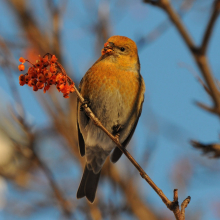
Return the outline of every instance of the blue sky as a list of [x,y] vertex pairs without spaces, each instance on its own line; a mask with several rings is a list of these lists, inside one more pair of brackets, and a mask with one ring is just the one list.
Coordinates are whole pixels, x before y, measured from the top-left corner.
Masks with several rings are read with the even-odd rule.
[[[201,76],[192,56],[176,29],[172,26],[154,42],[140,49],[139,55],[141,64],[141,73],[146,83],[146,92],[142,115],[133,139],[134,146],[139,146],[137,150],[128,148],[134,155],[137,160],[141,160],[142,151],[154,142],[151,156],[145,170],[170,199],[172,199],[172,189],[182,187],[170,180],[170,170],[182,159],[188,159],[193,165],[193,175],[186,190],[179,191],[181,201],[190,195],[192,200],[186,211],[192,213],[194,208],[204,209],[201,220],[213,220],[218,219],[209,208],[214,200],[219,201],[220,194],[219,185],[220,177],[219,172],[209,172],[210,168],[202,164],[208,164],[212,167],[219,167],[219,161],[207,159],[197,150],[193,149],[188,141],[192,139],[207,143],[219,141],[219,121],[217,117],[210,114],[197,107],[194,102],[199,101],[212,106],[212,102],[205,91],[192,74],[192,70]],[[79,81],[87,70],[99,57],[95,51],[95,36],[90,31],[98,16],[97,12],[99,3],[104,1],[97,1],[93,7],[97,10],[91,10],[92,16],[87,14],[83,5],[82,1],[69,1],[62,23],[62,32],[61,36],[63,48],[64,61],[70,72],[74,68],[74,77]],[[142,36],[147,35],[159,24],[167,18],[166,14],[160,9],[135,1],[130,1],[126,6],[114,7],[118,4],[114,1],[110,6],[110,13],[111,35],[121,35],[129,37],[136,41]],[[183,21],[195,42],[199,45],[210,12],[211,4],[207,3],[200,6],[198,2],[189,13],[184,16]],[[48,119],[35,98],[29,88],[18,87],[20,94],[27,94],[22,98],[25,108],[36,126],[44,126],[48,123]],[[208,56],[213,73],[218,80],[220,67],[219,56],[220,46],[219,42],[220,32],[220,19],[217,20],[208,51]],[[10,11],[2,7],[0,18],[9,17],[1,23],[1,29],[0,33],[2,37],[12,39],[18,28]],[[142,187],[143,198],[150,202],[154,210],[166,208],[154,191],[140,178],[137,184]],[[2,73],[0,79],[0,88],[4,95],[0,98],[5,102],[6,96],[11,96],[10,91]],[[40,22],[44,22],[45,16],[40,10],[35,10],[39,12]],[[126,169],[123,165],[124,158],[117,165],[122,169]],[[22,54],[16,53],[17,58]],[[32,219],[39,219],[38,215]],[[41,6],[39,0],[38,8]]]

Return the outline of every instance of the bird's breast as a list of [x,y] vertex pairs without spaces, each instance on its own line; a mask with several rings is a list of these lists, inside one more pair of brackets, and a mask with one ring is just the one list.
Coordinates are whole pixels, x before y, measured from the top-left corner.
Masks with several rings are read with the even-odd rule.
[[83,83],[81,87],[81,94],[85,97],[89,98],[91,102],[101,105],[106,98],[108,102],[112,102],[113,106],[122,104],[128,108],[134,105],[135,99],[137,95],[139,88],[140,84],[139,79],[139,73],[136,71],[129,71],[118,68],[118,66],[113,63],[100,62],[93,66],[85,75]]
[[[124,141],[127,137],[138,116],[140,104],[143,98],[143,94],[141,94],[141,75],[136,71],[130,71],[119,68],[113,64],[108,64],[100,62],[89,69],[83,78],[80,86],[82,97],[89,99],[91,109],[97,117],[109,132],[113,132],[113,127],[119,125],[123,128],[120,133],[120,141]],[[113,142],[107,136],[103,131],[94,125],[92,121],[86,122],[84,114],[80,112],[80,126],[86,146],[101,146],[107,150],[112,150],[115,146]]]

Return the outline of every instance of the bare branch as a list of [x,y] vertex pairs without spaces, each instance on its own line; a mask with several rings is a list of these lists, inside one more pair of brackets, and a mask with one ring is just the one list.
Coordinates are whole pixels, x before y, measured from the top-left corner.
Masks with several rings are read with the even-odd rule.
[[182,202],[181,207],[181,220],[184,220],[185,218],[185,208],[187,207],[191,200],[191,197],[189,196]]
[[[220,98],[218,89],[213,78],[212,73],[205,55],[201,53],[200,49],[196,47],[188,32],[185,27],[180,18],[171,5],[169,0],[165,0],[151,1],[145,0],[145,2],[150,3],[157,6],[161,8],[165,11],[176,28],[178,30],[184,41],[190,50],[204,78],[211,93],[212,98],[215,105],[216,112],[219,116],[220,114]],[[212,20],[211,26],[213,26],[216,20],[215,18],[213,22]],[[219,8],[219,0],[218,0],[216,4]],[[206,38],[210,40],[210,37]]]
[[212,157],[210,158],[219,158],[220,156],[220,144],[218,143],[204,144],[197,141],[191,140],[190,142],[193,147],[199,149],[203,151],[203,154],[212,154]]
[[184,40],[188,46],[192,51],[195,50],[194,42],[193,41],[191,37],[188,33],[179,16],[174,10],[171,5],[169,0],[160,0],[158,6],[162,8],[168,15],[170,19],[176,27],[180,33]]
[[178,190],[176,189],[174,189],[174,202],[178,202]]
[[[169,19],[165,19],[167,20],[162,21],[156,28],[145,36],[143,36],[136,41],[137,46],[138,44],[139,51],[143,49],[143,48],[151,43],[157,39],[168,30],[171,26]],[[192,8],[193,2],[196,0],[186,0],[182,2],[181,5],[177,11],[178,15],[182,18],[186,13],[187,12]]]
[[38,26],[36,21],[28,9],[27,2],[24,0],[17,1],[15,0],[8,0],[10,1],[6,1],[16,13],[16,14],[21,25],[25,31],[28,40],[33,43],[33,44],[36,48],[40,49],[42,53],[47,53],[45,52],[50,51],[49,43],[49,39],[46,35],[41,32]]
[[200,77],[194,69],[190,66],[184,63],[179,63],[179,66],[182,67],[183,67],[189,70],[192,74],[198,81],[202,86],[207,93],[208,94],[211,96],[211,94],[209,88],[207,86]]
[[61,207],[64,215],[68,217],[71,216],[71,210],[70,203],[66,200],[64,198],[61,191],[55,181],[52,173],[48,167],[46,165],[38,156],[34,150],[33,151],[33,160],[35,160],[40,168],[42,169],[49,181],[51,187],[53,191],[55,196]]
[[200,102],[195,102],[197,106],[198,106],[203,109],[211,113],[218,114],[216,110],[217,109],[214,109]]
[[208,44],[210,40],[215,22],[217,20],[220,10],[220,1],[218,0],[216,0],[213,5],[213,9],[212,14],[209,21],[204,34],[200,49],[202,54],[205,54],[207,50]]
[[157,216],[155,214],[149,206],[148,208],[142,199],[141,199],[137,190],[137,187],[133,184],[131,183],[136,183],[135,179],[133,182],[133,178],[124,180],[124,179],[118,170],[116,166],[115,166],[108,160],[106,164],[103,168],[102,175],[105,175],[109,177],[123,190],[125,198],[124,198],[128,205],[132,211],[136,216],[137,219],[142,220],[150,219],[151,220],[159,220]]
[[12,114],[12,115],[20,125],[24,131],[27,135],[27,137],[29,140],[29,149],[30,151],[27,155],[26,153],[21,147],[19,150],[19,146],[17,146],[18,150],[22,153],[24,157],[28,158],[32,162],[36,162],[39,167],[44,173],[49,182],[50,186],[52,189],[54,193],[55,197],[59,203],[64,215],[68,217],[72,214],[71,209],[70,203],[65,199],[59,187],[54,178],[52,173],[45,163],[43,162],[37,154],[34,147],[35,138],[35,134],[29,131],[31,130],[29,126],[27,126],[21,118],[17,118],[15,114]]
[[148,3],[154,5],[160,6],[161,4],[160,0],[144,0],[145,3]]
[[[102,124],[99,120],[94,114],[88,106],[89,105],[85,104],[81,106],[83,107],[85,112],[90,118],[96,126],[103,130],[112,140],[116,145],[126,156],[130,161],[136,168],[139,172],[142,178],[146,180],[148,183],[160,197],[167,207],[168,208],[173,212],[177,220],[184,220],[179,213],[180,212],[179,208],[178,203],[177,201],[171,202],[166,196],[163,192],[152,180],[146,173],[143,169],[132,156],[125,148],[123,148],[119,141],[119,139],[117,135],[115,136],[112,135]],[[79,92],[75,86],[74,87],[74,88],[80,102],[83,103],[84,103],[84,99]]]
[[17,103],[17,109],[19,113],[19,114],[22,118],[24,115],[24,107],[23,107],[21,98],[18,91],[11,71],[11,67],[15,68],[13,67],[17,66],[16,67],[18,66],[14,63],[16,62],[11,62],[10,59],[14,59],[14,58],[10,50],[5,42],[5,41],[1,36],[0,38],[0,49],[2,49],[5,55],[3,58],[4,59],[4,63],[0,65],[4,71],[9,86],[14,99]]

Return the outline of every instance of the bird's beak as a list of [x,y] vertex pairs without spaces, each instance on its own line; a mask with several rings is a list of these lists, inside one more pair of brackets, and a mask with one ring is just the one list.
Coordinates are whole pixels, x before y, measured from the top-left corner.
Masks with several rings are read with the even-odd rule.
[[103,54],[101,55],[107,54],[111,54],[113,52],[113,48],[114,44],[113,42],[106,42],[104,45],[104,47],[101,52]]

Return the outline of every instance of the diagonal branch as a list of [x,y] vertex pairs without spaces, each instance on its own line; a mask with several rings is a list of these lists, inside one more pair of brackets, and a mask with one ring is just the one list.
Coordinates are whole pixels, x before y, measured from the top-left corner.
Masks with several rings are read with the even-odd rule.
[[64,216],[69,217],[72,215],[71,210],[70,203],[65,199],[64,198],[61,191],[59,187],[54,179],[53,175],[49,168],[46,165],[38,156],[34,150],[33,148],[32,150],[32,154],[33,158],[32,158],[42,170],[46,176],[52,189],[54,194],[62,209]]
[[[180,212],[179,208],[178,203],[177,201],[171,202],[162,191],[151,179],[146,173],[143,169],[131,155],[121,144],[119,141],[119,136],[117,135],[113,136],[102,124],[94,114],[85,102],[85,100],[79,92],[71,78],[67,75],[65,70],[61,64],[59,62],[55,61],[56,67],[58,67],[59,71],[61,71],[62,75],[66,77],[66,83],[70,84],[72,89],[71,92],[75,91],[79,101],[83,104],[82,106],[84,109],[86,115],[92,120],[94,124],[105,132],[111,139],[116,145],[127,157],[130,161],[136,168],[139,172],[142,178],[146,180],[149,184],[160,197],[162,200],[166,205],[174,214],[177,220],[185,220],[178,213]],[[48,55],[47,53],[44,57]],[[189,201],[190,203],[190,198]]]
[[20,145],[17,146],[17,150],[21,153],[22,153],[24,157],[28,158],[31,162],[35,162],[45,175],[54,194],[55,197],[60,206],[65,217],[70,217],[72,213],[71,209],[71,205],[68,200],[65,199],[62,192],[55,179],[54,178],[53,174],[46,164],[44,162],[38,155],[36,152],[34,145],[36,135],[30,131],[32,129],[27,125],[25,124],[24,120],[20,117],[18,118],[13,112],[12,116],[21,127],[21,128],[26,134],[29,141],[29,145],[28,150],[29,148],[30,152],[28,155],[26,153]]
[[124,180],[116,166],[114,166],[109,159],[103,168],[104,168],[102,171],[102,175],[105,175],[111,178],[120,188],[123,191],[125,198],[124,198],[127,204],[136,217],[137,219],[142,220],[150,219],[151,220],[158,220],[161,219],[157,216],[155,214],[152,210],[151,207],[146,206],[144,202],[140,197],[138,191],[135,189],[137,188],[133,183],[133,178]]
[[[143,50],[143,48],[156,40],[170,28],[171,26],[169,19],[167,19],[162,22],[152,31],[145,36],[143,36],[137,40],[136,44],[138,45],[139,51],[142,50]],[[186,15],[186,13],[192,8],[193,2],[196,0],[186,0],[181,3],[181,5],[177,11],[177,13],[181,18]]]
[[217,0],[214,2],[212,14],[209,21],[204,34],[202,42],[200,48],[202,54],[205,54],[206,53],[209,41],[212,34],[213,28],[216,20],[217,20],[220,10],[220,1],[218,0]]
[[6,1],[16,13],[17,17],[18,15],[18,20],[20,24],[25,31],[27,37],[30,42],[43,53],[47,52],[45,51],[50,51],[50,43],[48,36],[45,35],[39,28],[36,21],[33,17],[30,11],[31,10],[28,10],[27,2],[24,0],[17,1],[15,0],[9,0],[7,1]]
[[214,143],[204,144],[194,140],[191,140],[190,143],[193,147],[198,149],[202,150],[204,156],[205,155],[210,155],[210,158],[220,158],[220,144],[218,143]]
[[[164,10],[166,12],[173,24],[179,32],[184,41],[191,52],[206,82],[211,94],[214,104],[215,111],[214,112],[219,115],[220,115],[220,100],[219,91],[216,85],[210,68],[208,63],[207,58],[201,51],[194,43],[185,27],[180,18],[171,5],[169,0],[160,0],[156,1],[150,0],[144,0],[144,2],[157,6]],[[219,9],[219,2],[220,0],[216,0],[216,2],[215,6],[217,7],[216,11],[215,16],[217,16]],[[205,42],[206,42],[205,45],[207,45],[210,38],[211,32],[206,34],[205,33],[205,37],[207,35]],[[206,29],[208,30],[212,30],[213,25],[216,20],[216,17],[215,19],[211,19],[212,21],[210,27]]]
[[[102,124],[98,119],[87,105],[88,104],[85,104],[81,106],[83,107],[85,112],[88,116],[93,122],[96,126],[103,130],[112,140],[116,145],[126,156],[130,161],[136,168],[139,172],[142,178],[146,180],[148,183],[160,197],[167,207],[168,208],[173,212],[177,220],[184,220],[184,218],[180,217],[183,215],[178,213],[180,213],[178,202],[179,201],[174,200],[173,202],[169,200],[163,192],[151,179],[146,173],[143,169],[132,156],[125,148],[123,148],[119,141],[119,139],[117,135],[115,136],[112,135]],[[80,102],[83,103],[84,103],[84,99],[79,92],[75,86],[74,87],[74,88]],[[190,197],[189,196],[187,202],[188,200],[187,206],[190,201]],[[184,209],[183,212],[184,213],[185,213]]]

